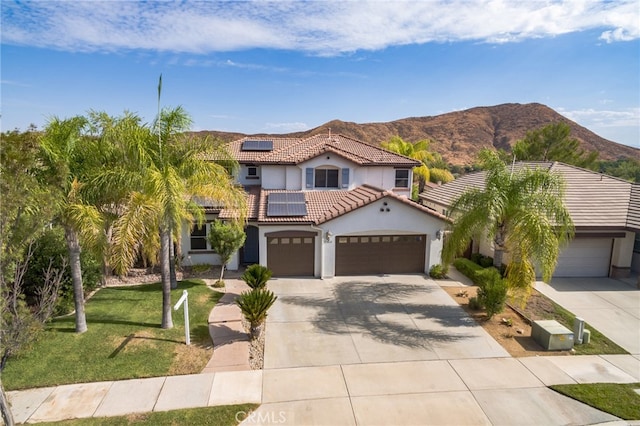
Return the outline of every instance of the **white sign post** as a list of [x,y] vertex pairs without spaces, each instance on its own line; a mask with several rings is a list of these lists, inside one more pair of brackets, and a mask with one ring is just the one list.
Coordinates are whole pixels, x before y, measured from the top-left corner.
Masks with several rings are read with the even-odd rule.
[[190,345],[190,332],[189,323],[188,300],[188,294],[187,290],[183,290],[183,294],[174,306],[174,310],[178,310],[180,306],[184,303],[184,315],[185,329],[186,345]]

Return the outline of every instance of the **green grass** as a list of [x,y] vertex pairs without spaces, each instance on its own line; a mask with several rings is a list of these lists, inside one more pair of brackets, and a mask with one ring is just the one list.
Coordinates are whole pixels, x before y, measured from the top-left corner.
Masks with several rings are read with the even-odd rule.
[[[3,385],[9,390],[77,383],[161,376],[172,374],[199,373],[204,366],[200,364],[203,358],[206,365],[207,348],[211,347],[207,321],[209,313],[222,294],[208,289],[202,280],[187,280],[179,282],[178,289],[172,291],[172,303],[176,302],[186,288],[189,293],[189,303],[191,346],[187,348],[185,340],[183,308],[172,312],[174,328],[166,330],[160,328],[162,309],[162,293],[160,283],[136,286],[105,288],[98,291],[85,305],[88,331],[82,334],[75,334],[74,316],[54,319],[33,345],[18,356],[9,360],[2,374]],[[190,353],[199,355],[193,359],[189,358]]]
[[625,420],[640,420],[640,395],[635,392],[634,389],[640,389],[640,383],[625,384],[597,383],[595,384],[557,385],[551,387],[553,390],[603,411]]
[[[574,345],[576,355],[612,354],[628,354],[628,352],[616,344],[586,322],[584,327],[590,331],[590,344]],[[569,311],[554,302],[553,303],[555,310],[553,317],[548,319],[554,319],[572,331],[574,322],[575,315]]]
[[199,408],[147,413],[128,416],[93,418],[79,419],[56,422],[44,423],[38,423],[42,425],[97,426],[124,426],[133,424],[164,425],[200,425],[205,426],[209,425],[216,426],[236,425],[249,413],[257,408],[258,404],[244,404],[236,405]]

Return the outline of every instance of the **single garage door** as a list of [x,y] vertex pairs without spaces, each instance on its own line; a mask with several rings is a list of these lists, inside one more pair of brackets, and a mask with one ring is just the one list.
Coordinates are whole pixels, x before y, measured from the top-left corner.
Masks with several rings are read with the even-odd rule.
[[378,274],[409,273],[420,273],[424,272],[425,263],[426,235],[382,235],[380,236],[337,236],[336,241],[336,252],[335,271],[336,275],[355,275]]
[[554,273],[554,277],[608,277],[612,247],[612,238],[575,238],[560,254],[557,266]]
[[274,276],[314,276],[315,234],[310,232],[276,232],[267,234],[267,266],[272,272]]

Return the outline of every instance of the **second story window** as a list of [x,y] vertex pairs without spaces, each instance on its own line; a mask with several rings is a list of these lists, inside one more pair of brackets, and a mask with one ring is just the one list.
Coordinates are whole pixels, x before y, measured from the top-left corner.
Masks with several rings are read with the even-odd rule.
[[253,166],[249,166],[248,168],[247,166],[247,174],[246,178],[249,179],[259,179],[258,174],[257,167]]
[[315,169],[315,188],[339,188],[339,169]]
[[409,170],[407,169],[396,169],[395,172],[395,187],[398,188],[408,188],[409,186]]

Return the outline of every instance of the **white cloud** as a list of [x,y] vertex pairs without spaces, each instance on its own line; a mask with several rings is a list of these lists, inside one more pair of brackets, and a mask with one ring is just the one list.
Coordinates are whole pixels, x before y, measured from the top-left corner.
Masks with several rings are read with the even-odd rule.
[[265,128],[267,132],[287,133],[303,131],[308,130],[309,126],[305,123],[299,122],[285,122],[281,123],[266,123]]
[[603,110],[591,109],[569,110],[559,107],[557,111],[568,118],[579,123],[584,126],[590,128],[625,127],[636,127],[640,126],[640,108],[629,108],[621,110]]
[[488,0],[471,2],[464,0],[433,1],[377,1],[365,2],[345,1],[299,2],[295,1],[229,2],[221,1],[179,2],[69,1],[41,2],[2,2],[3,28],[3,43],[53,48],[71,51],[113,51],[131,49],[193,53],[225,52],[256,48],[268,48],[298,50],[320,55],[333,55],[361,50],[375,50],[397,45],[420,43],[469,40],[493,43],[505,43],[529,38],[546,37],[587,30],[602,30],[600,38],[608,43],[640,38],[638,0],[610,1],[581,0],[535,1]]

